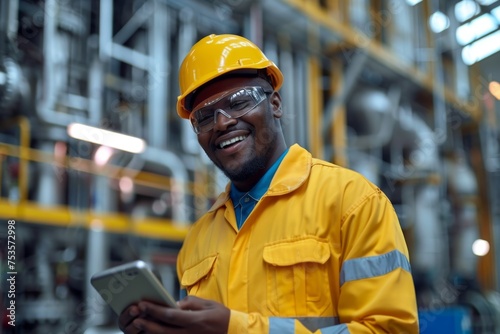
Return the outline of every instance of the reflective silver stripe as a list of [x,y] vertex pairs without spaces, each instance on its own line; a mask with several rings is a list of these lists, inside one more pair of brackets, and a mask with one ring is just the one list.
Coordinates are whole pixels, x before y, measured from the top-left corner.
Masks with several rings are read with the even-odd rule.
[[347,282],[360,279],[375,277],[384,275],[398,268],[401,268],[411,273],[410,263],[404,254],[397,250],[395,250],[388,253],[376,256],[367,257],[347,260],[343,263],[340,275],[340,286]]
[[269,317],[269,334],[291,334],[295,333],[295,320],[299,321],[307,328],[311,331],[315,331],[322,328],[326,328],[335,325],[339,323],[338,317],[305,317],[289,318]]
[[323,334],[350,334],[350,332],[345,324],[343,324],[338,326],[322,329],[320,332]]

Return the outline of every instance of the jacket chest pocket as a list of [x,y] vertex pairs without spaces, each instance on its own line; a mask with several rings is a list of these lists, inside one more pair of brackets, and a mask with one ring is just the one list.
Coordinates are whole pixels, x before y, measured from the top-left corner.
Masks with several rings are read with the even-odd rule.
[[265,246],[263,254],[266,270],[267,294],[267,304],[271,312],[283,316],[294,316],[319,315],[332,308],[328,269],[326,264],[331,255],[328,243],[313,237],[285,240]]
[[213,273],[213,269],[215,266],[217,255],[212,255],[203,259],[188,269],[185,270],[183,274],[180,282],[183,287],[185,287],[189,295],[203,296],[207,298],[211,297],[201,292],[200,289],[205,291],[209,289],[203,286],[208,284],[208,279]]

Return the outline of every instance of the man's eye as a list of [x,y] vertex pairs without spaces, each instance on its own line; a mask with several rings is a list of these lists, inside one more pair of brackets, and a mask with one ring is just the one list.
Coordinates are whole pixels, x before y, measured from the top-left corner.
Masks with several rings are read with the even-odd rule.
[[200,112],[197,118],[198,123],[201,124],[207,123],[210,122],[213,117],[213,112],[208,112],[204,111],[206,112]]
[[247,99],[239,99],[231,102],[230,108],[233,110],[241,110],[247,107],[248,106],[250,101]]

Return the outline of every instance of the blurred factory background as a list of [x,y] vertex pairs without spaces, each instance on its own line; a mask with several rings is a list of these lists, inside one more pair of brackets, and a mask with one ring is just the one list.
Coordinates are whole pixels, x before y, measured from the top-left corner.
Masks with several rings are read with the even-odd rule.
[[296,142],[311,150],[316,156],[359,171],[382,188],[394,204],[408,242],[419,305],[421,333],[500,333],[500,0],[407,1],[403,0],[126,0],[12,0],[0,2],[0,194],[1,334],[14,332],[7,322],[7,220],[16,220],[16,333],[117,333],[116,318],[90,286],[90,275],[109,266],[141,258],[154,264],[167,289],[177,296],[176,255],[187,229],[209,206],[227,181],[202,152],[189,123],[178,118],[175,109],[178,92],[177,75],[180,62],[194,43],[209,33],[238,33],[256,42],[283,71],[286,81],[281,91],[286,111],[283,122],[288,144]]

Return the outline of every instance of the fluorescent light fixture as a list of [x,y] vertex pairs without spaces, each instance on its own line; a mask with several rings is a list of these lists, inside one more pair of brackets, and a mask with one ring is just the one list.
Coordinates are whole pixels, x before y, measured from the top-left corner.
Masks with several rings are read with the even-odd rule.
[[480,8],[476,1],[468,0],[462,0],[455,4],[454,10],[455,14],[455,16],[459,22],[463,22],[478,14],[480,12]]
[[500,51],[500,31],[498,31],[464,47],[462,51],[462,58],[465,64],[471,65],[499,51]]
[[457,28],[456,34],[457,42],[462,45],[468,44],[497,29],[498,25],[493,17],[489,14],[484,14],[479,17],[466,24],[463,25]]
[[497,7],[492,10],[491,9],[491,13],[495,18],[498,24],[500,24],[500,6]]
[[109,147],[133,153],[140,153],[144,151],[146,147],[145,141],[139,138],[126,135],[115,132],[94,127],[78,123],[73,123],[67,126],[67,131],[68,135],[73,138],[82,140]]
[[421,2],[423,0],[406,0],[407,3],[411,6],[413,6]]
[[437,11],[430,16],[429,20],[429,24],[431,28],[434,33],[439,33],[445,30],[449,27],[450,23],[449,18],[443,13],[439,11]]

